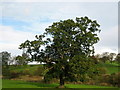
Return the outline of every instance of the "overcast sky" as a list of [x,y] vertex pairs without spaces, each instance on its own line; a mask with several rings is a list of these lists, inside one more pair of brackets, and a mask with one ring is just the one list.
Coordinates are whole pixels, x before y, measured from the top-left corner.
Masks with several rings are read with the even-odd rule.
[[[82,2],[75,2],[75,0],[71,2],[70,1],[68,2],[39,2],[36,0],[32,1],[34,0],[25,0],[21,2],[18,2],[18,0],[14,0],[11,2],[9,1],[9,2],[5,0],[5,1],[0,3],[0,48],[0,52],[3,51],[7,51],[11,53],[12,55],[16,55],[21,54],[22,51],[18,49],[19,45],[28,39],[30,40],[34,40],[35,38],[33,37],[37,34],[38,35],[43,33],[46,27],[47,28],[49,26],[54,22],[62,20],[70,19],[74,19],[77,17],[82,17],[87,16],[91,19],[93,20],[97,20],[98,22],[101,26],[101,33],[99,34],[100,40],[95,46],[95,51],[96,53],[109,52],[113,52],[117,53],[118,51],[118,4],[117,0],[115,0],[117,2],[110,2],[107,0],[106,0],[107,2]],[[113,0],[109,0],[112,1],[114,1]]]

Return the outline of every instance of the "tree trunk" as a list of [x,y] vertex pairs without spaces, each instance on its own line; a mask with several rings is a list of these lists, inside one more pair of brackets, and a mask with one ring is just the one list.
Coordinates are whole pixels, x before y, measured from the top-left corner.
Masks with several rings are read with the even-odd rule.
[[64,81],[63,74],[60,74],[60,86],[64,86]]

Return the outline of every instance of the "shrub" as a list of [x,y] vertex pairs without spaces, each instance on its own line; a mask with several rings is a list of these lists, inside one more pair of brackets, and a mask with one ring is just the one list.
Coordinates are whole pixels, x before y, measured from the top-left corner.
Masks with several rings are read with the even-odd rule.
[[100,83],[101,86],[110,86],[110,84],[108,83]]
[[103,84],[115,86],[120,87],[120,72],[118,73],[114,73],[110,75],[109,74],[101,75],[98,81],[99,81],[100,86],[102,82],[102,84]]
[[91,78],[86,74],[82,75],[80,75],[79,79],[80,77],[80,82],[87,82],[91,80]]
[[99,74],[106,74],[107,73],[107,69],[103,67],[99,67],[101,68],[98,68]]
[[20,72],[14,71],[10,71],[10,75],[9,73],[10,76],[8,77],[12,78],[16,78],[20,76],[22,74]]
[[28,69],[26,69],[22,71],[22,75],[31,75],[30,72],[30,70]]
[[40,66],[33,72],[35,76],[43,76],[44,72],[44,68],[41,66]]
[[120,72],[118,73],[111,74],[110,78],[110,82],[113,86],[117,86],[120,87]]
[[110,75],[109,74],[106,74],[99,76],[98,82],[101,83],[109,83],[110,79]]
[[9,73],[10,75],[10,70],[9,66],[7,66],[3,65],[2,68],[2,73],[3,77],[1,78],[9,79],[10,77]]
[[91,80],[85,83],[86,84],[91,85],[95,85],[95,81],[93,80]]
[[47,75],[47,73],[44,77],[44,82],[46,83],[50,83],[51,79],[52,81],[52,76],[51,75]]

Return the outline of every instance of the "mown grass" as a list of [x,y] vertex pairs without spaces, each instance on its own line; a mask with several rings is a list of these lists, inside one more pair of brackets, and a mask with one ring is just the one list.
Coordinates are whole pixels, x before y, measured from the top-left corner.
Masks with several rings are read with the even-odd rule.
[[68,88],[114,88],[116,87],[105,86],[101,86],[91,85],[87,85],[79,84],[81,85],[77,84],[73,85],[75,84],[66,84],[65,87]]
[[98,65],[101,67],[103,67],[107,69],[107,73],[110,74],[119,72],[120,68],[120,66],[117,64],[111,63],[113,64],[109,63],[102,63]]
[[[3,86],[1,87],[6,88],[54,88],[59,86],[60,85],[55,83],[53,84],[47,84],[35,82],[28,82],[24,81],[10,80],[6,80],[4,79],[2,83]],[[68,88],[116,88],[114,87],[100,86],[90,85],[76,84],[65,84],[65,87]]]
[[3,80],[2,83],[2,88],[53,88],[58,86],[58,84],[46,84],[34,82],[18,81],[19,80]]
[[0,90],[2,89],[2,79],[0,77]]

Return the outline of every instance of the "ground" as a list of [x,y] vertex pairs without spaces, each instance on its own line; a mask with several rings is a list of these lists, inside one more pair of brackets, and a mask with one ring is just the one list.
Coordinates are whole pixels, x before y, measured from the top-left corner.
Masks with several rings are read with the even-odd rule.
[[[12,80],[4,79],[2,81],[2,87],[5,88],[54,88],[59,86],[59,84],[55,82],[53,82],[50,84],[46,84],[40,81],[44,79],[43,78],[42,76],[35,76],[34,77],[33,72],[37,70],[38,67],[41,67],[41,65],[27,65],[25,66],[18,66],[16,67],[12,66],[11,65],[10,70],[13,70],[19,72],[24,71],[26,74],[26,72],[32,75],[33,76],[25,75],[21,76],[18,78],[10,79]],[[65,84],[65,87],[68,88],[114,88],[116,87],[106,86],[102,86],[92,85],[76,84]],[[112,63],[114,64],[106,63],[105,64],[103,63],[98,65],[101,67],[105,67],[107,70],[107,74],[117,73],[118,71],[119,68],[120,70],[120,66],[117,66],[119,65]],[[0,83],[1,85],[1,81]]]
[[[37,82],[28,82],[24,81],[12,80],[3,80],[2,84],[3,83],[2,89],[3,88],[54,88],[58,86],[60,85],[55,83],[53,84],[45,84]],[[116,88],[114,87],[102,86],[90,85],[76,84],[77,85],[71,84],[65,84],[65,87],[68,88]]]

